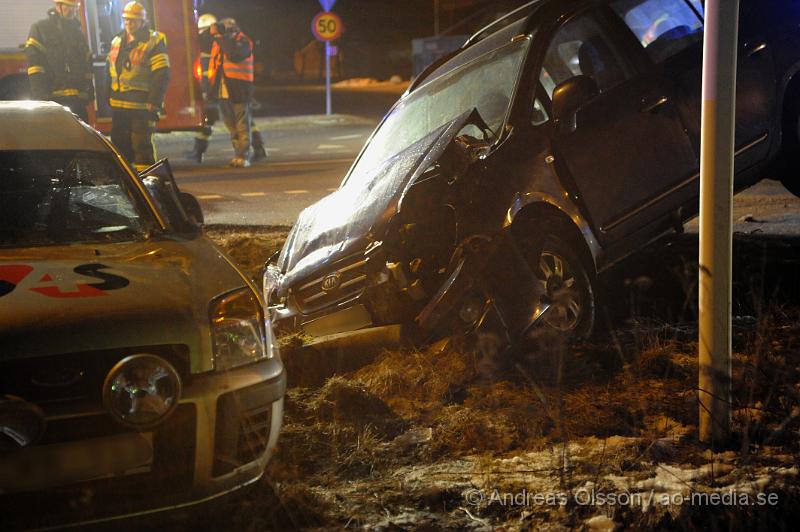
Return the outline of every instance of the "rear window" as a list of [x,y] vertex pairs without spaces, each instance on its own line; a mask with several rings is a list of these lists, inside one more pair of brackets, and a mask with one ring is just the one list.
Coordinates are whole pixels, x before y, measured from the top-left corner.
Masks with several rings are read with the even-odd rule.
[[0,247],[19,247],[68,244],[73,243],[100,243],[143,239],[152,227],[153,221],[139,194],[135,191],[127,175],[110,154],[94,152],[62,151],[0,151]]

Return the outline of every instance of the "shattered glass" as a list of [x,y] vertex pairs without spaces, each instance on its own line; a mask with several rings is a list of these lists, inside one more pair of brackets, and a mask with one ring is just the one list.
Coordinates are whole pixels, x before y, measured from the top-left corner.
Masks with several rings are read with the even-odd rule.
[[121,168],[109,155],[89,152],[59,151],[0,151],[0,171],[2,178],[0,189],[0,246],[34,246],[66,243],[124,241],[143,239],[152,220],[141,218],[140,213],[146,210],[140,205]]

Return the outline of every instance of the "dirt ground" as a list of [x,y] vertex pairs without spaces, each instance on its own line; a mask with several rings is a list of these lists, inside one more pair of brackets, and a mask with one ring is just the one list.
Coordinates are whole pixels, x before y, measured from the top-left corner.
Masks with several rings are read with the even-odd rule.
[[[684,235],[648,248],[604,276],[600,317],[604,329],[592,343],[570,344],[542,334],[530,349],[498,353],[492,338],[482,338],[468,346],[443,342],[427,347],[340,353],[315,351],[296,341],[281,348],[293,386],[289,388],[280,446],[262,482],[217,514],[215,528],[257,530],[368,528],[378,530],[504,529],[611,530],[616,528],[677,529],[788,529],[800,516],[798,476],[800,445],[800,303],[797,277],[800,249],[797,242],[740,236],[735,243],[733,346],[733,439],[714,452],[697,442],[696,237]],[[288,228],[210,228],[206,232],[252,275],[257,276],[264,260],[279,248]],[[308,373],[320,379],[291,378]]]

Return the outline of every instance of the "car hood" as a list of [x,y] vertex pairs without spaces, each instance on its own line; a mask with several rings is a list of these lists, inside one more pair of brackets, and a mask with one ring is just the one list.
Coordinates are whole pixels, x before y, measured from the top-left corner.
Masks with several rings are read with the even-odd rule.
[[381,238],[381,230],[396,212],[404,194],[422,173],[439,159],[448,145],[471,117],[471,110],[437,129],[427,136],[374,169],[368,179],[369,185],[345,183],[341,188],[302,211],[289,234],[279,259],[278,265],[284,273],[283,287],[291,286],[295,281],[305,278],[320,267],[364,249],[371,241]]
[[192,371],[212,369],[209,324],[209,303],[215,297],[245,285],[245,281],[220,250],[202,236],[191,240],[151,240],[145,242],[0,250],[0,359],[5,359],[127,347],[173,344],[186,345],[192,354]]

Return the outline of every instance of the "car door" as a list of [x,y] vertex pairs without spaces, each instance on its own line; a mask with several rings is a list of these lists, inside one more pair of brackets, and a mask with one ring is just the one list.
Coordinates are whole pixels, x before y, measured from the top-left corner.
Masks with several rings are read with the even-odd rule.
[[658,78],[642,75],[632,62],[624,40],[620,40],[604,12],[592,10],[579,14],[566,22],[557,30],[546,53],[540,80],[550,96],[557,85],[576,75],[590,76],[596,83],[600,93],[577,110],[574,131],[554,131],[553,148],[558,170],[568,187],[573,187],[600,239],[607,245],[636,232],[644,239],[664,229],[656,222],[670,217],[670,210],[678,207],[663,200],[675,186],[691,176],[698,163],[673,102],[671,87]]
[[[674,83],[676,104],[692,144],[699,156],[702,98],[703,8],[698,0],[659,0],[616,0],[609,3],[612,9],[630,29],[640,44],[652,69]],[[735,144],[736,154],[736,171],[740,172],[765,158],[769,150],[768,135],[771,117],[774,112],[775,79],[772,52],[752,22],[756,14],[753,1],[741,3],[737,77]],[[688,196],[697,191],[698,183],[694,182],[682,194]],[[699,165],[696,173],[699,178]]]

